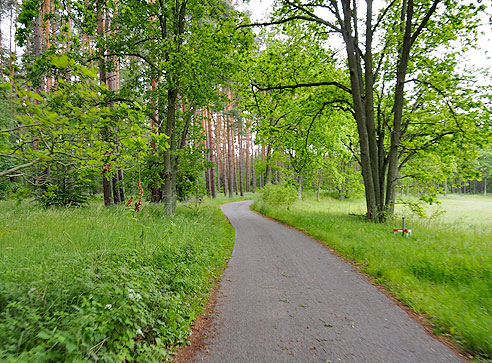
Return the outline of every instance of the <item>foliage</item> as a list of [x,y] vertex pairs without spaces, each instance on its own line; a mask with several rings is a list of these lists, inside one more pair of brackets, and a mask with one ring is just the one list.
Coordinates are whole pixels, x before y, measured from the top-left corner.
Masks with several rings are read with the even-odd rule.
[[492,148],[487,148],[489,149],[484,149],[480,150],[480,155],[478,161],[478,168],[481,172],[483,178],[492,178]]
[[[0,144],[0,157],[17,160],[17,172],[37,164],[44,170],[52,163],[60,166],[82,168],[101,168],[106,155],[114,156],[116,148],[114,142],[106,142],[101,132],[109,127],[118,128],[120,138],[127,138],[140,133],[139,125],[143,116],[140,108],[121,103],[112,107],[102,106],[106,103],[105,96],[108,89],[99,85],[96,78],[96,70],[78,64],[67,56],[52,56],[51,62],[60,72],[53,90],[46,92],[34,92],[24,85],[20,84],[15,85],[17,96],[16,101],[18,108],[17,122],[12,128],[0,130],[0,134],[9,134],[16,142]],[[0,176],[9,175],[9,169],[0,171]],[[124,156],[124,150],[120,148],[120,153]]]
[[[489,223],[491,198],[462,198],[449,206],[452,210],[439,220],[423,220],[407,218],[406,226],[412,229],[413,235],[407,239],[392,233],[392,228],[399,227],[399,219],[381,224],[366,223],[346,212],[360,214],[364,209],[363,201],[348,200],[342,201],[302,201],[289,210],[255,202],[252,207],[259,212],[300,229],[331,247],[348,259],[361,266],[362,271],[374,278],[376,282],[382,284],[400,300],[417,312],[429,316],[434,332],[452,337],[463,350],[478,356],[492,358],[492,310],[488,302],[492,299],[492,250],[489,242],[492,238],[492,230]],[[477,214],[485,215],[477,226],[468,226],[461,219],[480,206],[483,208]],[[461,217],[451,217],[461,210],[467,210]],[[444,209],[448,203],[447,199],[442,201]]]
[[[240,107],[254,115],[253,128],[256,134],[256,142],[267,147],[273,151],[266,162],[273,167],[275,161],[283,160],[290,166],[285,172],[294,171],[295,176],[308,176],[310,170],[317,170],[325,166],[328,159],[336,163],[350,152],[344,144],[354,143],[355,129],[351,115],[343,113],[349,104],[349,99],[344,92],[335,88],[324,86],[308,88],[285,88],[281,85],[309,82],[323,82],[327,77],[336,79],[341,83],[347,82],[347,77],[338,67],[331,51],[325,47],[326,34],[313,33],[311,37],[306,37],[305,32],[313,31],[309,26],[296,23],[276,28],[271,31],[261,33],[260,46],[266,48],[252,54],[245,64],[242,82],[256,86],[251,91],[244,84]],[[283,37],[278,37],[278,31],[284,31]]]
[[[260,109],[269,97],[274,101],[261,116],[261,121],[267,125],[261,129],[275,140],[281,134],[280,140],[296,140],[298,145],[304,142],[315,150],[319,148],[314,142],[311,146],[311,127],[305,127],[298,111],[291,118],[288,110],[281,105],[294,103],[299,99],[308,111],[307,116],[313,120],[334,107],[347,113],[356,124],[359,137],[345,144],[358,159],[362,171],[369,219],[377,221],[392,213],[400,171],[413,159],[432,153],[445,156],[465,151],[470,155],[490,139],[490,113],[487,97],[491,90],[477,86],[477,79],[470,70],[459,67],[464,52],[474,45],[484,5],[463,1],[449,2],[445,1],[415,2],[406,1],[390,2],[377,9],[372,1],[363,6],[357,2],[339,1],[277,1],[271,21],[258,25],[271,25],[278,32],[268,40],[264,51],[259,52],[257,72],[249,72],[256,108]],[[346,51],[345,72],[336,69],[335,50],[328,46],[334,32],[342,37]],[[295,160],[303,155],[303,149],[295,148]],[[288,39],[293,46],[280,46],[284,39]],[[294,100],[289,99],[285,91],[292,92]]]
[[62,207],[67,206],[78,207],[87,205],[89,198],[87,190],[87,181],[81,180],[73,181],[63,177],[63,180],[55,184],[47,183],[39,190],[35,198],[42,205],[46,207]]
[[262,190],[261,200],[266,204],[270,206],[274,206],[283,207],[289,209],[295,203],[298,198],[298,194],[295,186],[287,181],[277,184],[267,184]]
[[176,345],[183,344],[190,333],[190,325],[204,304],[211,284],[223,267],[233,242],[233,232],[218,208],[205,205],[195,214],[180,206],[174,218],[166,217],[161,205],[144,206],[136,220],[133,212],[121,207],[108,210],[97,204],[83,209],[39,209],[27,204],[16,206],[11,202],[2,202],[0,224],[0,247],[5,254],[0,262],[0,360],[25,361],[157,361],[169,358]]

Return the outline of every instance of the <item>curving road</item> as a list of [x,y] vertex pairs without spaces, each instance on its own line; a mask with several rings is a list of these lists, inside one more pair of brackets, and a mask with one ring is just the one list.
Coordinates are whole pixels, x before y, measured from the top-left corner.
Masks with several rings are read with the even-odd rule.
[[461,358],[443,344],[426,334],[425,330],[387,297],[373,286],[351,266],[330,253],[328,249],[301,233],[249,211],[250,200],[223,205],[223,211],[236,230],[236,242],[232,257],[223,275],[213,322],[206,334],[206,349],[196,353],[192,362],[359,362],[426,362],[462,362]]

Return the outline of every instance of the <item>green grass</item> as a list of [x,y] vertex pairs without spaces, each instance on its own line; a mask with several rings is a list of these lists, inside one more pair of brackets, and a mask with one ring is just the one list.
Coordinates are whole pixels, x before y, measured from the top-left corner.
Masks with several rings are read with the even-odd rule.
[[201,311],[212,283],[218,277],[228,258],[234,242],[234,231],[218,208],[219,201],[205,202],[198,206],[187,204],[180,205],[174,217],[165,216],[162,205],[144,205],[141,213],[134,213],[124,207],[105,208],[99,204],[91,204],[88,208],[44,209],[25,201],[19,206],[12,202],[0,202],[0,361],[156,361],[169,358],[176,346],[183,343],[190,332],[190,324]]
[[491,225],[492,217],[491,198],[470,197],[448,197],[440,207],[451,211],[435,221],[409,218],[407,226],[413,230],[413,234],[409,239],[392,233],[392,228],[400,226],[400,220],[383,224],[367,223],[363,217],[348,213],[363,214],[365,204],[359,200],[338,201],[331,199],[325,199],[318,203],[308,194],[308,200],[299,202],[289,210],[266,206],[260,201],[254,202],[253,209],[302,230],[325,243],[347,258],[360,264],[362,271],[373,277],[406,304],[418,313],[424,313],[428,315],[436,333],[450,336],[464,351],[483,357],[492,358],[492,232]]

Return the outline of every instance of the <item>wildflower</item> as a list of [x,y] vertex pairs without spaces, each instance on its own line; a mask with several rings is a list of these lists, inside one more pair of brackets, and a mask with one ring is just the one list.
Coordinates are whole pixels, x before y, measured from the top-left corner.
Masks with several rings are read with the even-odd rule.
[[110,170],[111,170],[112,163],[110,161],[108,164],[104,165],[102,169],[101,170],[101,174],[104,174]]
[[134,293],[136,292],[132,289],[128,289],[128,295],[131,300],[139,301],[140,300],[142,296],[138,293]]
[[135,207],[134,207],[136,212],[139,212],[141,208],[142,204],[142,199],[144,192],[140,180],[138,183],[139,194],[139,198],[137,202],[135,203]]
[[132,195],[128,201],[127,201],[126,205],[127,207],[131,207],[131,206],[133,202],[133,197]]
[[110,310],[112,308],[112,304],[107,304],[105,307],[106,310]]
[[136,335],[138,335],[143,336],[143,333],[141,329],[139,329],[136,331]]

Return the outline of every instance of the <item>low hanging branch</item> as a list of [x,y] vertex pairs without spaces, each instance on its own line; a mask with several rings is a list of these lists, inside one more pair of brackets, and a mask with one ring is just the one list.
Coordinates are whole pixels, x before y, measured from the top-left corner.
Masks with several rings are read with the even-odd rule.
[[254,87],[261,91],[278,90],[291,89],[311,87],[324,86],[335,86],[341,89],[350,94],[352,94],[352,93],[351,89],[338,82],[334,81],[330,81],[332,82],[322,82],[304,83],[294,84],[296,85],[271,86],[263,87],[256,84],[252,84]]
[[34,165],[42,160],[41,158],[37,158],[31,161],[31,162],[20,165],[17,166],[10,169],[4,170],[0,172],[0,178],[2,177],[9,176],[9,174],[14,173],[20,170],[30,167]]

